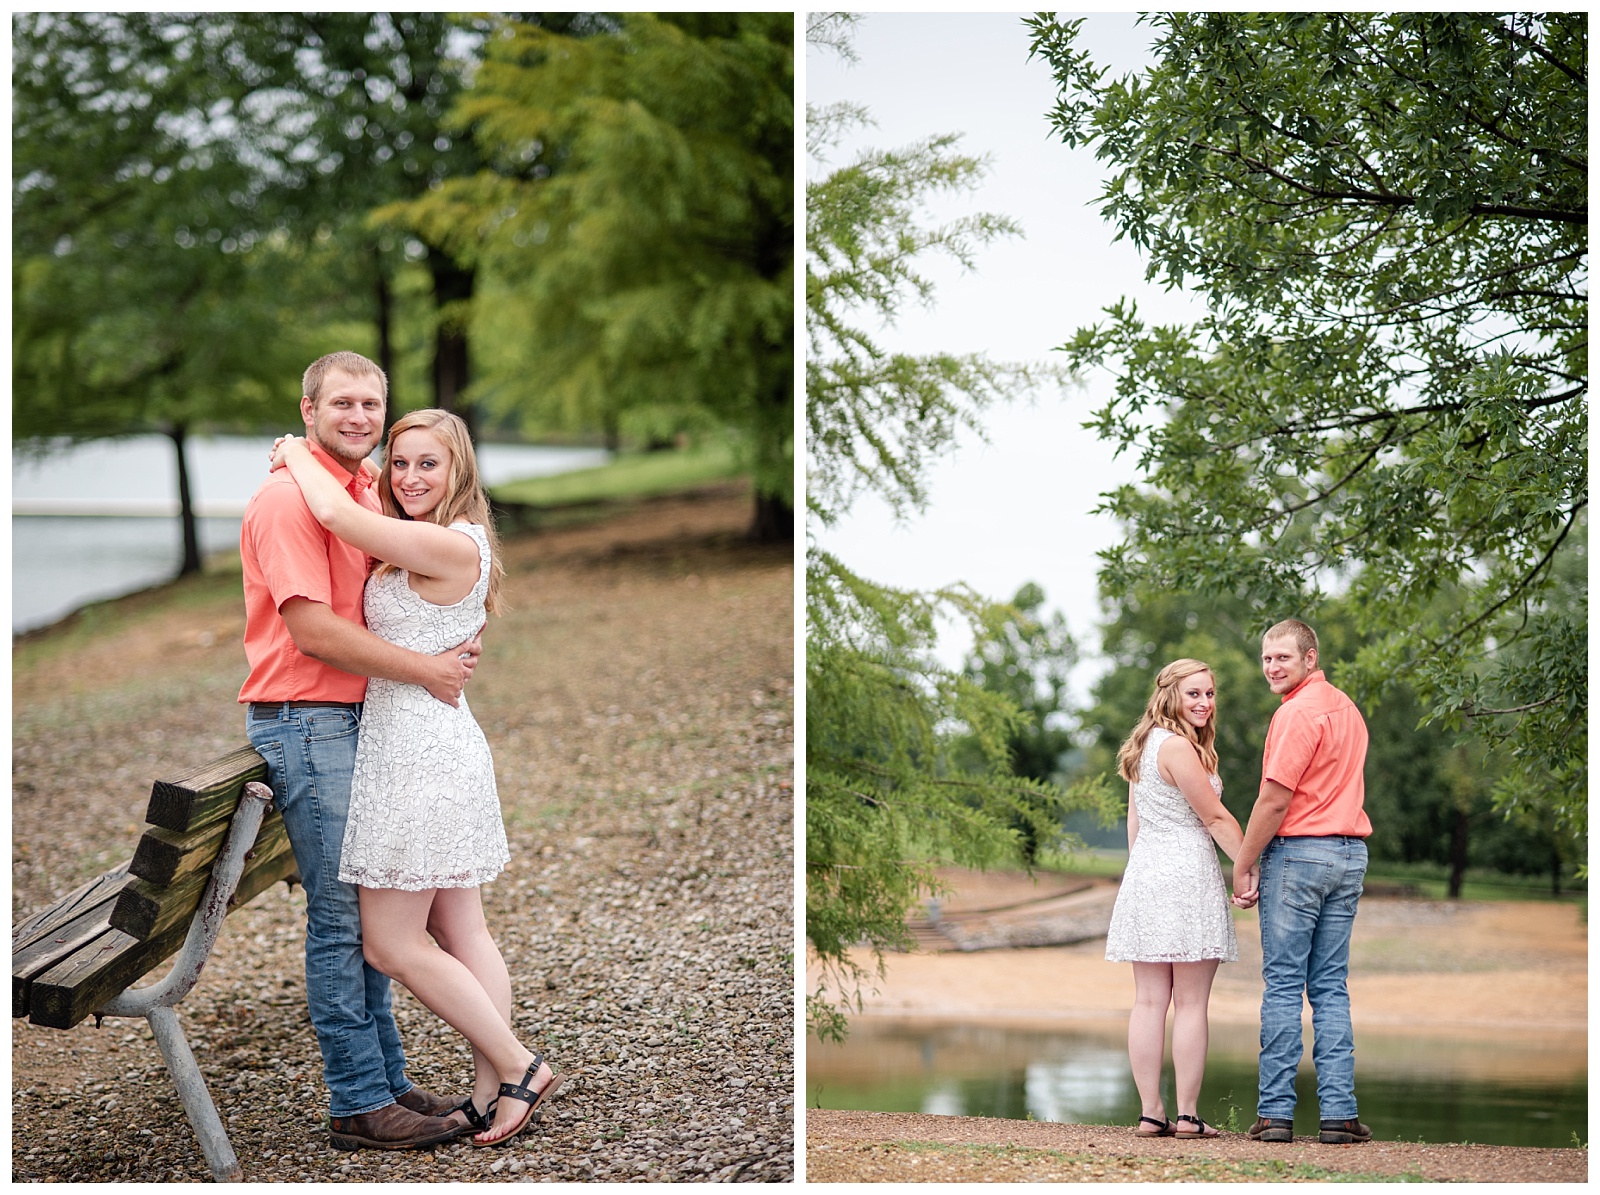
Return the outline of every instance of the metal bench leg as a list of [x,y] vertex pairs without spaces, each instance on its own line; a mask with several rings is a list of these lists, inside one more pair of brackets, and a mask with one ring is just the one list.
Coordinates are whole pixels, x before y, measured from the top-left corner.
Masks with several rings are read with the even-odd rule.
[[240,1181],[244,1176],[197,1064],[183,1034],[174,1006],[194,987],[207,960],[243,871],[247,857],[272,798],[270,787],[258,782],[247,783],[224,845],[213,866],[212,873],[177,960],[168,976],[149,988],[127,989],[97,1011],[100,1016],[144,1016],[148,1021],[216,1182]]
[[174,1009],[160,1005],[148,1011],[147,1018],[187,1115],[215,1181],[234,1182],[243,1180],[243,1173],[192,1052],[186,1040]]

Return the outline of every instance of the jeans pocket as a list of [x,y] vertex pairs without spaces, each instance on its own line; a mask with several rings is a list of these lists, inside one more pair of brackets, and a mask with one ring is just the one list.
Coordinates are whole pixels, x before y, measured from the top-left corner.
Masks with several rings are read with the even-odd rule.
[[252,746],[266,764],[268,771],[267,780],[273,791],[274,808],[281,814],[291,795],[287,782],[285,746],[279,728],[281,723],[258,723],[251,725],[247,734]]
[[1280,861],[1282,876],[1280,887],[1281,898],[1286,907],[1314,913],[1321,908],[1327,894],[1333,869],[1328,860],[1287,856]]
[[248,736],[252,746],[268,766],[269,781],[277,781],[281,783],[285,773],[285,751],[281,736],[276,733],[277,724],[263,724],[263,729],[258,732],[254,726]]
[[305,741],[310,742],[319,742],[330,741],[356,734],[359,728],[359,723],[354,713],[350,711],[317,712],[305,719]]

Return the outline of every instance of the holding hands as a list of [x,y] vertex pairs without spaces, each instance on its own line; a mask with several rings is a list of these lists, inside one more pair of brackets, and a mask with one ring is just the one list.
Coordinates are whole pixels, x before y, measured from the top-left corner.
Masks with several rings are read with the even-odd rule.
[[1247,909],[1255,906],[1259,900],[1259,885],[1260,873],[1259,862],[1255,862],[1244,868],[1235,867],[1233,879],[1234,890],[1231,900],[1236,907]]

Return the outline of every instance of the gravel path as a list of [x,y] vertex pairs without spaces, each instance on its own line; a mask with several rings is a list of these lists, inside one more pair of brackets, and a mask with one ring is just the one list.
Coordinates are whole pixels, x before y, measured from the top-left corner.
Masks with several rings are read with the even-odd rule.
[[[508,544],[510,614],[492,623],[470,699],[494,751],[513,864],[484,894],[490,923],[512,970],[520,1033],[570,1076],[544,1123],[504,1150],[454,1143],[430,1152],[334,1152],[327,1143],[319,1058],[305,1012],[302,970],[303,893],[280,886],[229,918],[210,966],[179,1012],[249,1181],[791,1181],[793,1169],[793,577],[791,553],[743,543],[748,496],[729,491],[653,504],[599,525],[520,538]],[[116,616],[27,638],[14,651],[14,913],[36,909],[132,853],[152,778],[241,745],[242,616],[234,573],[119,602]],[[210,1177],[144,1021],[90,1021],[64,1033],[13,1021],[13,1176],[16,1181],[201,1181]],[[453,1094],[470,1082],[471,1060],[463,1041],[396,984],[396,1011],[417,1084]]]
[[1587,1182],[1587,1151],[1373,1141],[1359,1146],[1323,1146],[1310,1137],[1279,1145],[1250,1141],[1243,1133],[1227,1133],[1208,1141],[1138,1140],[1131,1128],[1044,1123],[986,1118],[806,1109],[806,1177],[808,1182],[1030,1182],[1325,1181],[1316,1171],[1454,1182]]

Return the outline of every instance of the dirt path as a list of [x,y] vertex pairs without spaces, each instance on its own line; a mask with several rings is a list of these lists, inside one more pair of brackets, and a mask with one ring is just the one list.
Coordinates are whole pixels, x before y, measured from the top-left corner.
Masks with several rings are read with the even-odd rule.
[[1323,1146],[1306,1137],[1284,1146],[1253,1142],[1240,1133],[1205,1141],[1135,1140],[1132,1129],[948,1116],[806,1109],[806,1177],[808,1182],[1019,1182],[1326,1181],[1328,1171],[1347,1176],[1400,1176],[1429,1181],[1472,1182],[1587,1182],[1587,1151],[1373,1141],[1362,1146]]
[[[749,496],[725,490],[698,499],[655,502],[601,524],[518,538],[507,544],[509,614],[492,622],[469,698],[494,753],[513,863],[484,893],[489,922],[511,969],[519,1033],[547,1050],[572,1078],[542,1126],[504,1150],[453,1144],[428,1152],[338,1154],[328,1147],[320,1060],[304,1010],[302,892],[278,887],[229,918],[208,968],[179,1013],[249,1181],[785,1180],[793,1176],[793,575],[791,550],[756,548],[743,539]],[[245,742],[236,695],[244,674],[237,572],[219,574],[127,600],[16,645],[13,654],[13,911],[36,909],[132,853],[153,779]],[[64,1033],[13,1021],[12,1175],[16,1181],[203,1181],[209,1175],[144,1022],[92,1019]],[[395,1008],[415,1082],[437,1091],[460,1092],[472,1073],[465,1043],[396,985]]]

